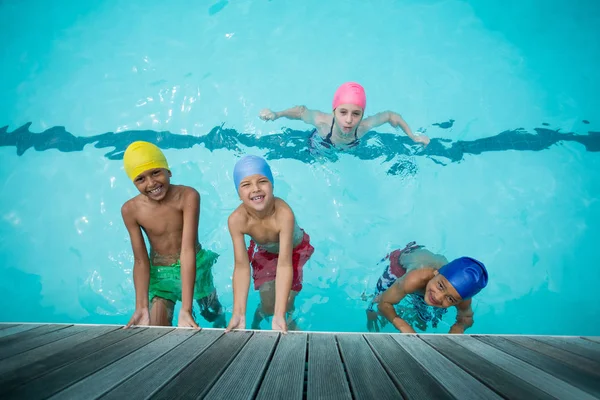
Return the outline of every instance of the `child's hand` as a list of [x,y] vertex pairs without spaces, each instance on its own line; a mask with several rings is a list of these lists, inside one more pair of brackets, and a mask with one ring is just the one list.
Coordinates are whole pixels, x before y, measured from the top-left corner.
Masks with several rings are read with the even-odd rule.
[[178,327],[189,327],[197,329],[201,329],[196,323],[190,311],[185,310],[181,309],[179,313],[178,320]]
[[259,114],[259,118],[260,118],[265,121],[272,121],[276,119],[276,116],[274,112],[269,109],[262,109]]
[[149,309],[147,308],[139,308],[141,309],[136,309],[133,315],[126,326],[124,328],[126,329],[134,325],[141,326],[148,326],[150,323]]
[[229,324],[226,329],[225,332],[227,333],[234,329],[245,329],[246,327],[245,320],[245,316],[241,315],[238,315],[234,314],[230,320]]
[[426,147],[430,142],[430,140],[427,136],[423,135],[419,135],[421,136],[415,136],[414,141],[414,142],[421,143]]
[[278,316],[273,316],[272,321],[272,330],[277,331],[282,331],[283,334],[287,334],[287,324],[284,317]]

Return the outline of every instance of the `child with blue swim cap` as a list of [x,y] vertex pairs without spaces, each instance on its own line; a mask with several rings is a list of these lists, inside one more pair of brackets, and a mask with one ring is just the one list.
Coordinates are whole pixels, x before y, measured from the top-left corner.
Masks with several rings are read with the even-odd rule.
[[443,256],[434,254],[411,242],[403,249],[392,252],[384,260],[390,260],[389,265],[378,280],[375,298],[367,311],[369,322],[369,330],[379,330],[376,323],[377,317],[373,309],[373,304],[378,303],[378,311],[397,329],[403,333],[415,333],[413,326],[398,315],[394,306],[407,296],[411,297],[412,303],[416,308],[429,306],[433,309],[435,314],[434,318],[440,318],[445,313],[446,309],[453,306],[457,308],[456,322],[451,326],[450,333],[462,333],[473,325],[473,312],[471,306],[471,299],[488,285],[488,272],[483,263],[471,257],[461,257],[449,262]]
[[[270,167],[263,158],[256,156],[245,156],[237,162],[234,168],[234,182],[242,204],[228,217],[228,226],[234,249],[234,271],[233,278],[234,300],[234,310],[226,331],[234,329],[246,329],[245,317],[251,269],[255,288],[260,294],[260,303],[255,312],[252,329],[259,329],[261,320],[272,315],[272,329],[287,332],[288,324],[290,329],[296,329],[294,321],[286,319],[286,314],[293,311],[295,298],[302,288],[302,270],[304,265],[313,254],[314,249],[310,243],[310,237],[298,225],[293,212],[285,201],[273,195],[273,177]],[[246,248],[245,235],[251,236],[250,247]]]

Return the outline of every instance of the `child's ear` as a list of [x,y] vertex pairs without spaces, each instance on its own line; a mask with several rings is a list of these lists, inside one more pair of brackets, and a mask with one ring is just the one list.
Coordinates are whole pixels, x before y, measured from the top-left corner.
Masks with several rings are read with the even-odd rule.
[[434,271],[434,276],[436,276],[440,273],[439,272],[436,268]]
[[169,179],[171,176],[172,178],[172,174],[170,170],[168,168],[167,170]]

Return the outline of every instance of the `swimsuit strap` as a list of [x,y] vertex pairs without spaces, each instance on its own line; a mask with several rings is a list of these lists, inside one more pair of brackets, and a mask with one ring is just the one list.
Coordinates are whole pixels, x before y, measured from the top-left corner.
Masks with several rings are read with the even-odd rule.
[[[324,140],[327,143],[334,145],[331,140],[332,134],[333,129],[335,121],[335,117],[333,117],[332,122],[329,133],[327,135]],[[353,146],[357,144],[358,144],[358,138],[357,133],[360,123],[358,124],[356,128],[354,134],[355,140],[349,143],[348,142],[348,146]]]
[[332,122],[329,133],[328,134],[324,140],[325,142],[333,145],[332,141],[331,140],[333,128],[335,121],[335,117],[333,117],[332,120]]

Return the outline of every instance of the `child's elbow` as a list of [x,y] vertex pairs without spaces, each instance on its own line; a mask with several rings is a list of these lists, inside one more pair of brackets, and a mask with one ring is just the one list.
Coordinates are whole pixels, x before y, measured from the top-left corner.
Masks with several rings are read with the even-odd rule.
[[298,118],[302,118],[305,116],[307,109],[307,107],[303,105],[298,105],[300,106],[296,106],[296,115]]

